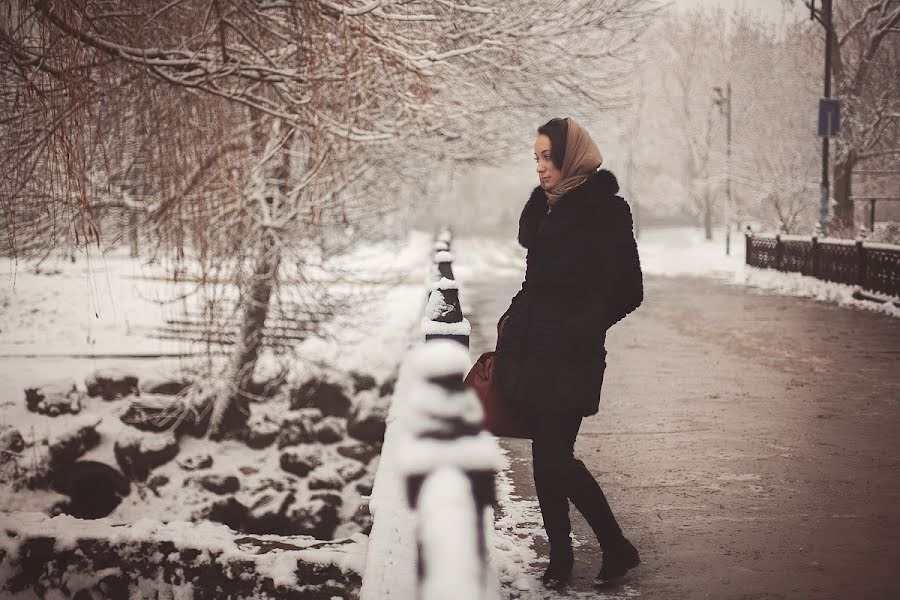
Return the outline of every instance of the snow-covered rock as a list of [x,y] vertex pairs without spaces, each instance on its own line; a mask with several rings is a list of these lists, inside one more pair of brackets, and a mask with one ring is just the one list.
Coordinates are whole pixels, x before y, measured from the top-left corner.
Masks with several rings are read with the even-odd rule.
[[170,478],[168,476],[161,474],[154,474],[147,480],[146,484],[149,489],[158,496],[160,493],[160,488],[164,487],[170,482]]
[[344,439],[346,431],[346,420],[336,417],[324,417],[323,420],[316,424],[314,432],[317,441],[324,444],[330,444],[338,442]]
[[362,478],[367,475],[367,471],[365,467],[358,462],[348,459],[341,459],[337,462],[331,461],[316,468],[309,476],[308,485],[310,490],[318,490],[322,489],[339,490],[351,483]]
[[316,379],[312,379],[305,382],[298,388],[292,391],[290,398],[290,408],[293,410],[307,408],[317,408],[325,415],[346,417],[351,407],[351,400],[341,385],[332,382]]
[[376,379],[372,375],[356,371],[350,371],[349,376],[353,385],[353,391],[356,393],[372,389],[376,387],[377,383]]
[[162,432],[173,427],[186,409],[182,400],[173,396],[148,392],[136,397],[129,403],[128,407],[119,417],[122,422],[143,431]]
[[286,451],[281,454],[280,459],[280,464],[281,468],[290,473],[301,477],[305,477],[314,469],[322,464],[321,449],[314,447],[308,448],[299,448]]
[[251,415],[241,436],[249,447],[256,449],[261,449],[270,446],[277,438],[281,430],[281,424],[273,420],[269,415],[261,414],[251,414]]
[[214,501],[194,515],[193,520],[198,521],[203,521],[205,520],[226,525],[236,531],[246,531],[246,527],[248,510],[246,506],[240,502],[233,496],[226,496],[225,498],[219,499]]
[[245,516],[245,523],[241,530],[253,533],[268,533],[285,535],[293,533],[292,526],[288,519],[287,512],[294,503],[296,496],[295,490],[282,488],[264,490],[251,497],[250,506]]
[[358,526],[363,534],[370,535],[373,523],[373,518],[369,509],[369,503],[367,501],[361,502],[351,517],[351,521]]
[[161,433],[155,433],[135,431],[130,431],[115,440],[114,451],[117,462],[124,473],[131,478],[143,481],[147,479],[151,470],[172,460],[177,456],[179,449],[178,441],[171,432]]
[[178,458],[177,464],[183,469],[187,471],[191,471],[210,468],[214,463],[212,456],[207,453],[199,453]]
[[378,396],[371,392],[362,392],[356,397],[354,406],[349,418],[347,427],[349,435],[359,440],[373,444],[379,445],[383,442],[388,408],[388,402],[386,398]]
[[357,461],[350,460],[346,460],[337,465],[336,470],[343,482],[348,483],[361,479],[367,475],[367,469]]
[[315,431],[315,425],[323,419],[322,412],[318,409],[302,409],[294,411],[290,411],[282,421],[281,428],[277,437],[277,445],[280,450],[288,446],[311,443],[316,440]]
[[309,475],[308,486],[310,490],[341,490],[344,486],[344,482],[338,473],[332,469],[324,469],[320,468]]
[[240,483],[237,477],[232,475],[211,474],[207,474],[196,478],[197,483],[205,489],[211,492],[219,495],[223,495],[236,492],[240,487]]
[[100,441],[100,435],[97,431],[98,422],[91,423],[83,421],[75,424],[67,430],[52,437],[47,440],[48,450],[48,465],[51,471],[56,471],[65,468],[73,463],[87,451],[97,446]]
[[28,410],[34,412],[52,417],[64,414],[76,414],[81,411],[84,397],[83,392],[78,389],[76,383],[70,379],[60,379],[32,388],[25,388],[25,399]]
[[368,463],[374,457],[378,455],[380,450],[377,446],[360,441],[351,439],[336,448],[337,453],[344,457],[353,459],[362,463]]
[[145,378],[140,380],[138,384],[138,388],[141,395],[148,394],[171,395],[176,395],[187,389],[191,384],[189,381],[168,379],[166,378],[157,377],[149,379]]
[[111,368],[97,370],[85,380],[88,395],[92,397],[99,396],[108,401],[121,397],[139,393],[139,379],[136,375]]
[[340,521],[339,511],[342,501],[340,497],[330,492],[319,492],[303,497],[296,490],[283,488],[279,490],[260,491],[251,498],[251,503],[249,508],[232,496],[215,504],[203,514],[208,518],[226,524],[233,529],[250,533],[269,533],[281,535],[309,535],[321,540],[331,539]]
[[394,373],[383,382],[379,387],[379,396],[388,396],[393,394],[396,384],[398,374]]
[[[107,520],[85,521],[64,515],[53,518],[37,513],[0,514],[0,597],[31,597],[39,590],[45,598],[124,598],[137,597],[254,599],[259,598],[278,598],[296,600],[358,597],[365,554],[365,538],[361,536],[330,543],[302,536],[273,536],[236,533],[217,523],[162,522],[146,518],[127,526],[115,525]],[[318,518],[315,524],[324,532],[326,519]],[[315,523],[311,520],[304,524],[311,528]]]
[[331,540],[340,521],[339,512],[339,507],[320,498],[310,498],[308,502],[297,503],[288,511],[288,517],[299,534],[310,535],[321,540]]

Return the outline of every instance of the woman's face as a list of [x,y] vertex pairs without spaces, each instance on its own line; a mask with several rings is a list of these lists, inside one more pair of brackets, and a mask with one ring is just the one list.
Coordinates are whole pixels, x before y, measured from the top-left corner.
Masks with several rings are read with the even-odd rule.
[[539,134],[535,140],[534,149],[534,155],[536,163],[536,170],[539,176],[541,187],[546,190],[552,188],[561,178],[562,174],[561,170],[555,166],[551,159],[551,151],[552,147],[549,137],[543,134]]

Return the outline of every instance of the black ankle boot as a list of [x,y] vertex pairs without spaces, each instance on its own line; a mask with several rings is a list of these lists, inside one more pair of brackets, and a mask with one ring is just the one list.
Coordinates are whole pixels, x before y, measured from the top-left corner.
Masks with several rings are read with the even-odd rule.
[[637,550],[626,538],[622,537],[621,539],[603,546],[603,559],[601,569],[595,580],[595,584],[607,583],[622,577],[631,569],[640,564],[640,557]]
[[550,563],[542,577],[542,581],[545,587],[553,589],[558,589],[564,587],[570,579],[574,564],[574,554],[570,543],[557,547],[551,547],[550,556]]

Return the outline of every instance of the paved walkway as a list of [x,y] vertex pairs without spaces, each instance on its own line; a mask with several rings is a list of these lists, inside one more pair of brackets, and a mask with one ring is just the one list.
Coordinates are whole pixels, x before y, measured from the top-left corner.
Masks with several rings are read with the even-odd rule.
[[[798,298],[771,295],[706,279],[646,277],[646,303],[608,334],[608,363],[600,414],[585,421],[575,450],[601,482],[627,534],[641,550],[643,563],[626,582],[643,599],[900,599],[900,319]],[[472,354],[493,348],[495,322],[520,284],[515,280],[466,281],[463,300],[473,325]],[[600,564],[598,549],[586,524],[572,508],[574,532],[586,543],[577,548],[574,591],[587,591]],[[512,477],[519,494],[533,498],[529,441],[508,441],[514,462]],[[547,556],[544,542],[536,539],[538,554]]]

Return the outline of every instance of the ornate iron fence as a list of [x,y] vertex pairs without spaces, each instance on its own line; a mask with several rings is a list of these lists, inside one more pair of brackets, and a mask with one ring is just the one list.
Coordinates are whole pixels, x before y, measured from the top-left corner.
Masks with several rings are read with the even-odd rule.
[[775,269],[788,272],[797,272],[824,280],[858,286],[864,289],[900,297],[900,247],[886,244],[868,243],[861,240],[822,239],[798,236],[746,234],[746,264],[754,267]]

